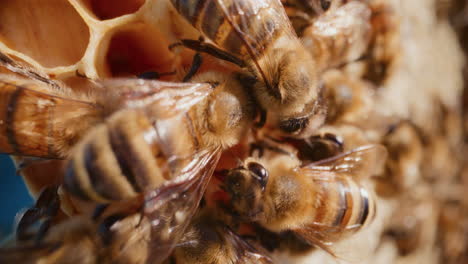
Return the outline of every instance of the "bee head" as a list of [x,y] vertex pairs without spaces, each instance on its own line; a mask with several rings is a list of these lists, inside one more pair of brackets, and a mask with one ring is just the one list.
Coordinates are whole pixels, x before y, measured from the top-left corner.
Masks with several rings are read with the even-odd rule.
[[293,49],[280,49],[274,54],[281,54],[272,60],[271,72],[265,74],[264,78],[266,81],[263,86],[259,81],[254,90],[261,105],[266,110],[267,116],[266,123],[268,127],[272,128],[282,136],[290,137],[303,138],[311,135],[316,129],[322,125],[325,120],[326,114],[322,92],[323,86],[318,77],[318,70],[311,56],[300,43],[296,43]]
[[231,199],[231,203],[235,212],[249,220],[255,220],[255,218],[263,212],[263,196],[266,185],[268,181],[268,172],[259,162],[247,162],[244,166],[230,170],[227,174],[225,181],[225,188]]

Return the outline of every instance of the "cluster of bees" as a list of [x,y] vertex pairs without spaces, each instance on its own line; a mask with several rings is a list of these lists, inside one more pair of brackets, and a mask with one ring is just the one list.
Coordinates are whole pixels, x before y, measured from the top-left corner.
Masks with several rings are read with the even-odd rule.
[[[14,245],[0,249],[0,263],[275,263],[272,251],[309,252],[315,246],[339,258],[334,244],[372,223],[376,213],[376,195],[367,186],[372,176],[379,175],[376,186],[379,195],[389,197],[417,182],[414,164],[422,164],[424,144],[420,129],[411,122],[378,112],[374,104],[376,91],[386,80],[399,57],[393,39],[397,22],[391,8],[377,1],[327,0],[170,0],[173,10],[199,33],[199,39],[181,39],[168,48],[175,53],[187,48],[194,51],[191,67],[164,73],[150,71],[132,77],[89,80],[89,92],[81,92],[6,54],[0,54],[0,65],[10,73],[0,75],[0,152],[24,157],[18,169],[53,159],[66,160],[58,185],[51,184],[41,192],[34,206],[27,210],[18,221]],[[401,254],[408,254],[417,244],[412,239],[421,235],[407,232],[396,222],[385,234],[397,240]],[[207,60],[218,60],[223,69],[203,65]],[[164,75],[174,75],[171,81],[157,80]],[[79,78],[89,78],[77,71]]]
[[[466,250],[468,241],[468,224],[468,201],[463,190],[459,193],[448,196],[449,198],[445,199],[441,212],[440,223],[440,235],[444,258],[445,263],[464,263],[468,261],[468,251]],[[444,12],[439,12],[447,17],[458,36],[459,42],[464,53],[465,57],[465,63],[463,73],[464,85],[462,103],[462,112],[463,142],[461,160],[462,167],[455,180],[455,184],[450,185],[451,189],[454,187],[464,190],[468,190],[468,169],[466,157],[468,136],[468,67],[466,63],[468,60],[468,3],[465,1],[456,0],[454,1],[439,1],[438,4],[445,8],[439,8]]]

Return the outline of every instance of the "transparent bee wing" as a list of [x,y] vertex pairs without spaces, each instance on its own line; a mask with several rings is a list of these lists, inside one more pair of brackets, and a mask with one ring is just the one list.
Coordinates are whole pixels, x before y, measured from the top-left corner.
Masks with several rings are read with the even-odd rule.
[[[61,90],[51,89],[50,85],[36,80],[21,78],[10,75],[0,75],[0,152],[4,153],[45,158],[64,158],[66,153],[74,142],[79,138],[83,131],[101,119],[102,109],[94,101],[83,98],[77,98]],[[81,121],[80,125],[75,124],[77,119]]]
[[[258,61],[264,53],[265,47],[279,36],[291,39],[297,39],[295,32],[288,18],[283,6],[279,0],[246,0],[242,1],[226,0],[216,0],[223,11],[226,18],[239,37],[245,45],[239,52],[243,57],[247,56],[251,58],[254,62],[257,70],[266,82],[265,74],[259,64]],[[230,52],[235,51],[238,47],[228,48]],[[272,86],[272,84],[267,85]]]
[[63,85],[60,82],[50,79],[48,75],[36,69],[14,60],[5,54],[0,51],[0,65],[15,73],[19,74],[27,78],[34,80],[39,81],[46,85],[56,89],[60,89]]
[[[78,259],[101,260],[105,263],[125,264],[130,263],[163,263],[171,253],[182,237],[196,210],[220,156],[219,148],[201,151],[193,157],[193,162],[172,180],[167,182],[160,187],[145,194],[143,204],[139,202],[140,197],[134,200],[143,207],[141,212],[133,203],[120,206],[116,213],[109,216],[97,217],[101,220],[93,220],[86,218],[77,221],[76,217],[65,221],[57,227],[52,226],[45,237],[40,243],[40,248],[34,250],[28,258],[22,243],[19,247],[6,248],[4,252],[0,250],[0,260],[6,260],[15,259],[31,261],[31,263],[48,263],[49,259],[59,259],[53,263],[68,263],[66,256],[72,254]],[[54,245],[50,250],[42,250],[42,246]],[[97,243],[86,243],[93,240]],[[80,249],[75,248],[78,242]],[[25,241],[26,245],[31,242]]]
[[371,176],[378,171],[378,169],[382,168],[387,156],[387,149],[382,145],[376,144],[372,144],[359,147],[341,154],[306,165],[300,168],[300,172],[318,179],[325,179],[331,177],[335,177],[338,175],[345,175],[353,177],[356,179],[363,179]]
[[196,260],[210,260],[210,263],[235,263],[239,264],[254,263],[272,263],[268,253],[261,246],[254,243],[251,244],[247,239],[240,236],[222,221],[214,216],[216,213],[213,214],[213,208],[204,207],[208,210],[198,210],[184,236],[174,252],[174,256],[178,263],[190,263]]
[[103,100],[113,100],[113,103],[117,109],[124,108],[145,108],[155,119],[171,117],[178,114],[187,112],[193,106],[205,98],[213,89],[212,85],[207,83],[186,83],[166,82],[154,80],[149,80],[130,78],[117,78],[99,82],[107,93],[101,96]]
[[294,233],[298,234],[302,238],[309,243],[322,249],[332,256],[332,257],[346,261],[353,261],[357,260],[355,254],[348,248],[346,243],[338,240],[337,238],[337,234],[346,232],[347,233],[353,233],[361,228],[361,225],[355,225],[340,229],[335,227],[325,226],[320,224],[314,223],[303,228],[294,230]]
[[[55,159],[65,158],[71,148],[89,128],[103,121],[105,117],[122,108],[144,108],[153,119],[162,119],[185,113],[194,105],[205,98],[212,90],[211,84],[189,83],[172,83],[148,80],[128,79],[118,79],[97,82],[102,86],[95,89],[92,97],[87,97],[75,94],[67,87],[62,87],[61,90],[54,89],[48,84],[32,79],[19,78],[11,75],[0,75],[0,152],[10,154]],[[75,120],[80,120],[79,124]]]
[[[266,45],[265,44],[275,39],[277,34],[281,34],[293,38],[297,37],[290,23],[283,6],[279,0],[247,0],[243,1],[223,0],[217,0],[226,17],[235,31],[245,44],[248,52],[252,59],[256,60],[262,55]],[[259,19],[251,19],[256,16]]]
[[183,235],[186,228],[196,211],[219,158],[220,154],[219,148],[215,150],[210,150],[202,151],[193,157],[193,161],[175,178],[160,188],[151,192],[146,195],[144,207],[145,215],[150,221],[151,236],[150,240],[151,250],[148,263],[160,263],[168,257]]
[[232,263],[241,264],[259,263],[266,264],[271,264],[273,263],[270,257],[269,257],[264,249],[254,246],[231,230],[230,228],[225,227],[224,230],[225,235],[226,243],[231,243],[236,250],[236,259],[232,260]]
[[294,232],[300,234],[304,239],[308,241],[317,240],[321,241],[325,245],[331,244],[336,241],[336,236],[333,234],[337,233],[350,232],[356,231],[364,225],[360,224],[349,225],[344,227],[328,225],[327,224],[314,222],[314,223],[308,225],[303,228],[294,230]]

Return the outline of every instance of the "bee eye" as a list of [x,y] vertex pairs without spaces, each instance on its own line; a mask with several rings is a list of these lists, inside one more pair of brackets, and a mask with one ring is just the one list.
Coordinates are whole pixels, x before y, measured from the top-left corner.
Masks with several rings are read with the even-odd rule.
[[293,118],[282,121],[281,121],[279,125],[280,129],[287,133],[297,133],[304,129],[307,125],[309,121],[309,118],[305,117],[307,118]]
[[330,8],[331,4],[331,1],[329,0],[320,0],[320,3],[323,10],[326,11]]
[[252,162],[248,164],[247,169],[255,175],[262,185],[262,187],[265,187],[268,177],[268,172],[261,164],[254,162]]

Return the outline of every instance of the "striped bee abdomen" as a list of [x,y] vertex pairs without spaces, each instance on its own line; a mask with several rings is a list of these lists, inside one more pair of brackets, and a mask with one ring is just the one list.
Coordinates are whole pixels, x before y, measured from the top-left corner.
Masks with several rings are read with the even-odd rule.
[[[170,0],[177,11],[191,24],[213,42],[230,53],[240,56],[244,59],[248,56],[253,55],[258,58],[262,55],[264,49],[272,43],[273,39],[277,34],[272,33],[282,29],[282,26],[275,22],[276,16],[273,7],[267,6],[268,1],[250,0],[178,0]],[[247,42],[251,47],[254,54],[248,54],[246,47]]]
[[[64,158],[66,154],[71,147],[78,139],[84,130],[88,128],[98,121],[101,117],[100,109],[92,103],[67,98],[41,91],[41,87],[27,80],[11,78],[13,80],[5,80],[0,82],[0,116],[0,152],[4,153],[47,158]],[[69,122],[73,122],[74,127],[71,130]],[[75,124],[77,119],[81,120],[80,124]]]
[[97,126],[89,132],[85,139],[77,145],[73,152],[67,167],[65,178],[65,187],[73,194],[83,199],[98,201],[110,201],[130,198],[150,188],[158,187],[164,180],[162,170],[157,161],[159,150],[156,140],[156,131],[142,111],[132,110],[121,110],[109,118],[106,123]]
[[375,216],[375,202],[373,197],[366,189],[361,186],[350,177],[341,177],[333,181],[323,181],[317,180],[316,183],[320,189],[320,198],[318,199],[314,218],[314,223],[320,223],[323,229],[322,231],[327,234],[327,239],[332,241],[337,240],[344,235],[354,233],[370,221]]

